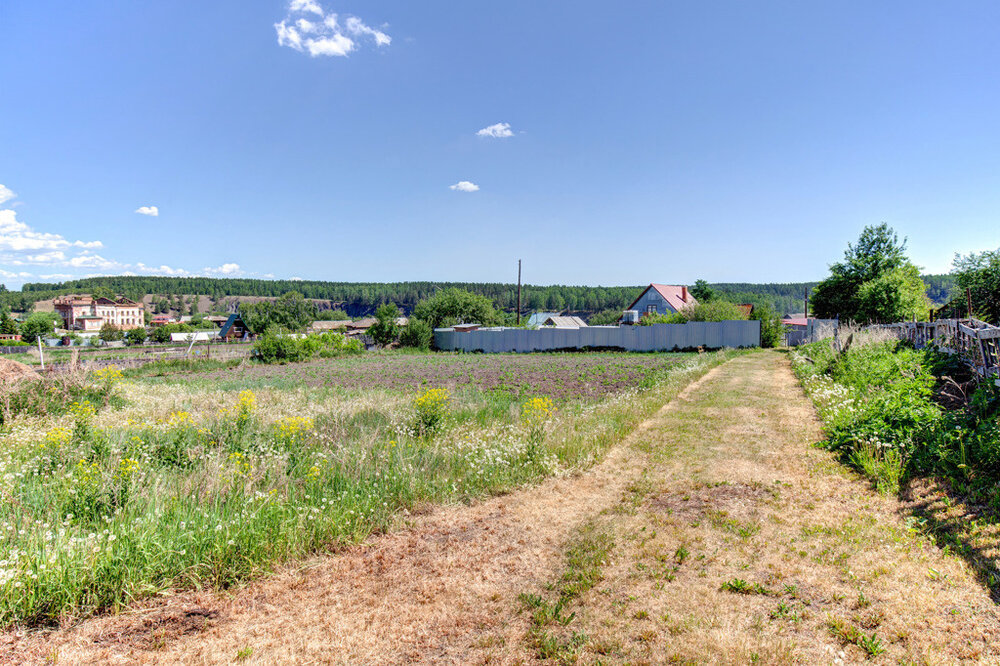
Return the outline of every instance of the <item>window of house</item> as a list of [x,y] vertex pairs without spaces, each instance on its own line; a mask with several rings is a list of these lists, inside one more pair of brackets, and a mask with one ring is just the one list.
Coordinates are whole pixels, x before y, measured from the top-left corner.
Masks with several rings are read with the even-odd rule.
[[650,304],[651,305],[647,305],[646,312],[649,313],[656,313],[657,311],[656,305]]

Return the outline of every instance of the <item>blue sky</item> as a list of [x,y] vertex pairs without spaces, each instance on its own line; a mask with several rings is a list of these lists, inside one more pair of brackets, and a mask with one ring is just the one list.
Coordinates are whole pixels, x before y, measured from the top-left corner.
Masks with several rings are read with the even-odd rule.
[[525,281],[538,284],[690,283],[695,280],[764,282],[819,279],[866,224],[887,222],[908,239],[912,258],[929,272],[947,272],[954,254],[1000,247],[1000,39],[1000,4],[993,2],[538,2],[472,3],[363,1],[63,2],[4,0],[0,9],[0,280],[8,285],[94,274],[196,274],[362,281],[428,280],[512,281],[523,258]]

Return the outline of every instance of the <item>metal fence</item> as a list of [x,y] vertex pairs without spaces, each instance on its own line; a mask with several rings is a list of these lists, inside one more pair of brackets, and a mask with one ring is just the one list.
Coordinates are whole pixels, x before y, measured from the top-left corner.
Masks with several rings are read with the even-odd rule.
[[637,326],[562,328],[523,329],[515,328],[488,328],[471,331],[456,331],[452,328],[434,329],[434,344],[439,350],[495,353],[508,352],[526,352],[595,349],[615,349],[645,352],[704,348],[708,349],[760,347],[760,321],[689,322],[684,324],[657,324],[646,326]]
[[976,319],[944,319],[931,322],[906,322],[872,326],[867,328],[892,331],[901,339],[911,341],[917,348],[933,345],[944,351],[961,355],[982,377],[1000,373],[1000,328]]
[[786,328],[785,339],[786,346],[795,346],[815,342],[819,340],[835,337],[839,324],[839,320],[835,319],[810,319],[805,327],[792,327]]

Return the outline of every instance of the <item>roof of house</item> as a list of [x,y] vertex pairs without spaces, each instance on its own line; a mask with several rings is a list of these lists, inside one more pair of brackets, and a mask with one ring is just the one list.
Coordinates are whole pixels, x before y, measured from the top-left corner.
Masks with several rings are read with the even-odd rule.
[[319,331],[325,331],[334,330],[347,327],[350,322],[343,320],[318,320],[311,323],[309,327],[310,330]]
[[807,326],[809,321],[812,318],[800,317],[785,317],[783,320],[783,324],[787,325],[798,326]]
[[245,324],[242,320],[239,314],[232,314],[218,332],[218,336],[224,338],[226,337],[233,326],[238,325],[246,330],[247,328]]
[[369,328],[374,325],[377,321],[377,319],[373,317],[367,317],[356,321],[348,322],[347,327],[357,329],[365,329]]
[[[631,310],[636,303],[651,289],[653,289],[660,294],[673,309],[678,311],[686,307],[697,304],[697,301],[683,285],[667,285],[651,283],[632,303],[626,310]],[[688,300],[684,300],[683,294],[686,290]]]
[[553,326],[559,328],[575,328],[586,327],[587,325],[580,317],[574,316],[549,316],[544,322],[544,326]]
[[753,312],[754,308],[754,304],[737,304],[736,307],[742,311],[745,316],[749,319]]
[[528,325],[533,326],[540,326],[550,317],[560,316],[561,312],[537,312],[528,317]]

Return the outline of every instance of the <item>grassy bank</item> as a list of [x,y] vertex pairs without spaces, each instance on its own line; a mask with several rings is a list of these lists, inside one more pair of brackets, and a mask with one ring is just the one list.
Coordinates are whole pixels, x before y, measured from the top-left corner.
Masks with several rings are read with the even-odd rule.
[[959,358],[930,349],[918,350],[900,342],[859,334],[850,348],[838,355],[827,340],[808,345],[792,353],[793,369],[814,402],[825,425],[828,447],[841,453],[844,460],[871,478],[883,492],[897,492],[905,479],[932,474],[946,480],[957,493],[968,493],[973,501],[990,503],[994,509],[1000,509],[1000,391],[991,380],[975,384]]
[[166,589],[208,585],[222,588],[269,572],[280,562],[362,539],[372,532],[390,528],[398,512],[424,502],[465,501],[498,493],[589,465],[690,381],[732,356],[732,352],[694,356],[650,377],[643,384],[599,400],[526,400],[506,392],[464,391],[454,395],[434,389],[416,393],[369,389],[347,393],[303,388],[230,392],[102,378],[101,383],[116,382],[111,394],[124,403],[77,401],[66,415],[27,415],[8,424],[1,434],[3,484],[0,505],[0,623],[36,624],[113,609]]

